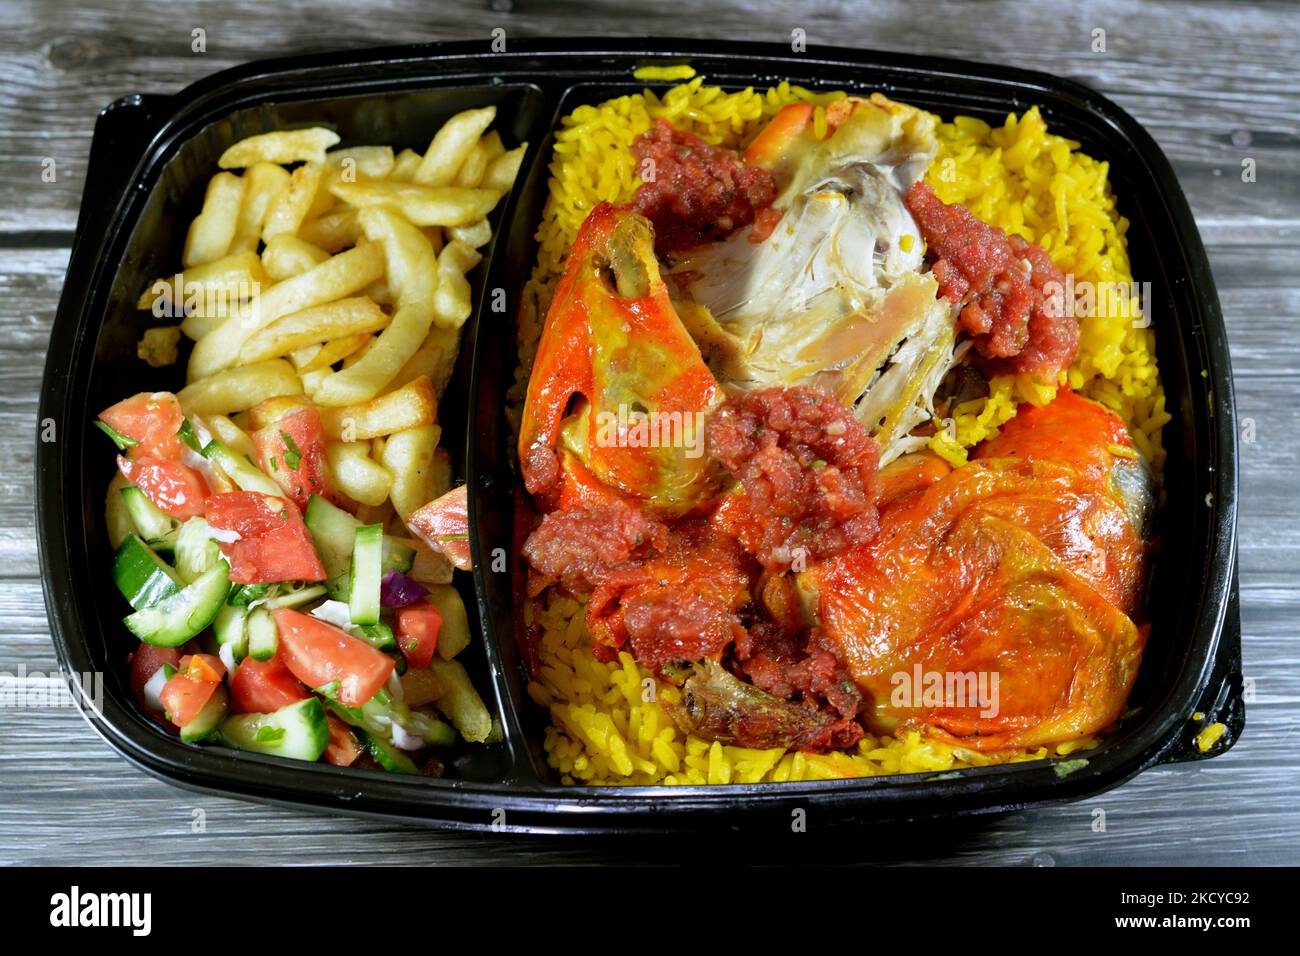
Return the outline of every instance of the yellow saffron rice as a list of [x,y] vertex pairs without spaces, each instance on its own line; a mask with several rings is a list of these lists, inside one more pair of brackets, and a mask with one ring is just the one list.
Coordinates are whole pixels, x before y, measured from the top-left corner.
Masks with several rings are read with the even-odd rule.
[[[964,203],[978,218],[1047,248],[1063,273],[1098,290],[1090,307],[1080,311],[1080,352],[1064,383],[1114,409],[1129,425],[1136,444],[1158,471],[1163,461],[1159,430],[1169,421],[1155,363],[1153,333],[1141,317],[1124,240],[1128,221],[1118,214],[1108,181],[1108,165],[1079,153],[1077,143],[1049,133],[1036,107],[996,128],[964,116],[938,126],[940,150],[926,177],[943,201]],[[566,784],[714,784],[795,781],[916,772],[939,772],[991,763],[1061,756],[1096,745],[1097,737],[1000,755],[982,754],[908,731],[892,737],[866,736],[852,752],[821,754],[752,749],[701,740],[680,731],[659,704],[678,690],[659,684],[625,652],[615,664],[595,660],[579,602],[549,593],[526,609],[526,619],[541,635],[541,678],[529,684],[530,695],[552,715],[544,744],[550,762]],[[698,78],[657,95],[650,90],[579,108],[563,119],[550,168],[550,191],[537,234],[538,262],[525,291],[519,324],[520,366],[511,399],[517,415],[552,292],[582,221],[598,202],[627,202],[639,184],[630,144],[662,117],[713,144],[740,148],[783,106],[800,100],[814,104],[814,131],[826,135],[825,105],[845,97],[840,92],[818,94],[784,83],[760,93],[752,89],[729,93]],[[952,409],[951,423],[937,433],[930,445],[955,465],[965,461],[967,449],[995,434],[1021,402],[1049,402],[1060,383],[1003,375],[990,382],[990,394]]]

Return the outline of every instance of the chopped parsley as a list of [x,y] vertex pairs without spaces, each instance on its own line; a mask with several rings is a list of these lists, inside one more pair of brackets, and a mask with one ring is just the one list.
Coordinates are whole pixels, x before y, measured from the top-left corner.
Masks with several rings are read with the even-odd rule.
[[256,743],[272,743],[280,740],[284,737],[286,732],[284,728],[279,728],[267,726],[260,727],[255,736]]
[[285,445],[286,450],[283,455],[286,467],[292,470],[296,470],[299,466],[302,457],[302,453],[292,436],[281,429],[280,435]]

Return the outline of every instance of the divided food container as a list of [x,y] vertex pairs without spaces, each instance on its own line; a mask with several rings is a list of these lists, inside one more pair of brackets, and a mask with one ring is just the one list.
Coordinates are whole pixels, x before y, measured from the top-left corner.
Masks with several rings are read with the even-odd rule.
[[[1244,723],[1235,568],[1237,457],[1232,379],[1219,301],[1195,224],[1167,160],[1142,126],[1104,97],[1078,84],[1038,73],[927,57],[825,48],[803,54],[761,45],[675,41],[513,41],[499,54],[486,40],[318,55],[252,64],[211,76],[174,96],[130,96],[108,106],[97,120],[75,243],[50,343],[40,415],[54,422],[58,440],[38,445],[36,482],[41,568],[54,639],[62,668],[105,675],[103,709],[83,708],[94,729],[131,762],[178,785],[209,792],[469,829],[548,831],[654,831],[678,828],[788,826],[792,809],[802,808],[822,824],[906,819],[996,811],[1081,798],[1114,786],[1155,763],[1199,759],[1193,711],[1229,727],[1218,754],[1239,736]],[[503,410],[514,364],[513,310],[535,257],[534,233],[547,191],[547,164],[559,118],[579,106],[650,86],[632,76],[637,67],[688,64],[714,85],[762,88],[784,79],[813,88],[879,92],[943,115],[971,114],[995,121],[1038,104],[1051,129],[1080,141],[1088,154],[1109,161],[1111,181],[1129,228],[1133,275],[1150,284],[1159,361],[1173,421],[1166,427],[1166,498],[1156,523],[1161,542],[1149,595],[1150,640],[1124,729],[1080,763],[1051,760],[960,771],[805,783],[676,788],[565,787],[546,764],[541,744],[548,716],[529,699],[514,634],[510,575],[483,571],[494,548],[510,549],[516,474]],[[186,230],[222,149],[244,136],[280,128],[325,124],[339,131],[343,146],[376,143],[423,149],[441,123],[459,110],[496,104],[497,125],[508,145],[531,143],[513,193],[495,215],[496,234],[473,278],[476,306],[439,418],[460,479],[468,481],[476,572],[458,582],[481,638],[461,657],[504,727],[504,742],[453,751],[444,779],[419,778],[302,764],[218,748],[184,746],[143,717],[129,691],[124,660],[132,644],[112,580],[102,504],[114,457],[90,422],[99,410],[140,387],[179,389],[183,365],[152,371],[136,359],[135,342],[152,317],[133,308],[136,297],[152,278],[175,270]],[[510,309],[491,312],[488,292],[504,289]]]

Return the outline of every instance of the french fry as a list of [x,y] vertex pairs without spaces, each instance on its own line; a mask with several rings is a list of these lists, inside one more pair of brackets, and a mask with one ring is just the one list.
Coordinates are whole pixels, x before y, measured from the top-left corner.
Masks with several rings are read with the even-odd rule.
[[386,525],[394,513],[391,502],[387,498],[377,505],[361,505],[355,515],[362,524],[377,524]]
[[330,151],[326,156],[326,169],[337,179],[343,181],[356,181],[360,179],[383,179],[391,174],[395,165],[395,156],[391,146],[360,146]]
[[326,459],[336,487],[344,494],[363,505],[377,506],[383,503],[390,493],[392,476],[384,466],[372,460],[369,455],[369,444],[364,442],[339,442],[331,441],[326,443],[325,450]]
[[416,551],[411,570],[407,572],[409,577],[427,587],[450,583],[453,579],[455,569],[445,555],[432,549],[426,543],[414,538],[401,540]]
[[430,489],[431,501],[441,497],[451,489],[452,477],[452,465],[450,456],[445,448],[440,447],[435,450],[431,472]]
[[405,149],[396,156],[393,168],[387,177],[391,182],[410,182],[419,168],[423,158],[420,154],[410,149]]
[[249,435],[225,415],[214,414],[203,417],[203,422],[212,434],[235,453],[252,457],[256,457],[255,448]]
[[429,592],[428,600],[438,610],[442,620],[437,649],[438,656],[445,660],[452,660],[469,645],[471,638],[466,610],[458,590],[449,584],[435,584],[428,586]]
[[461,334],[459,327],[449,328],[433,325],[421,346],[402,368],[390,383],[391,387],[400,387],[421,376],[427,376],[432,382],[436,396],[441,397],[454,370],[457,359]]
[[301,162],[324,163],[327,150],[341,141],[337,134],[327,129],[316,127],[289,131],[276,131],[247,137],[228,148],[217,162],[222,169],[245,168],[260,162],[283,164]]
[[421,231],[429,240],[435,254],[439,253],[445,244],[445,238],[443,232],[443,228],[438,226],[427,226],[421,227]]
[[492,230],[489,223],[485,219],[463,226],[447,227],[447,237],[451,240],[457,241],[470,248],[477,249],[487,244],[492,239]]
[[513,185],[529,145],[525,142],[515,149],[504,153],[490,163],[479,187],[502,194],[509,192]]
[[433,702],[447,694],[447,688],[443,683],[431,670],[410,668],[399,679],[402,686],[403,702],[410,708],[420,707]]
[[178,348],[182,332],[179,326],[161,326],[145,329],[137,345],[137,356],[153,368],[166,367],[177,362],[179,355]]
[[300,408],[311,407],[311,403],[300,394],[294,395],[274,396],[258,403],[247,410],[249,425],[254,432],[266,427]]
[[390,318],[371,300],[362,296],[341,299],[286,315],[259,329],[245,340],[240,353],[240,364],[251,364],[283,356],[307,345],[343,337],[379,331],[388,325]]
[[[154,281],[137,300],[137,308],[151,310],[157,318],[197,316],[210,319],[214,323],[227,316],[246,300],[256,296],[267,277],[261,261],[255,253],[245,251],[232,254]],[[183,327],[183,331],[192,338],[200,337]]]
[[246,187],[245,181],[236,175],[224,172],[214,175],[208,185],[202,210],[192,223],[188,231],[182,256],[183,265],[187,268],[219,260],[228,254],[238,223],[240,209]]
[[363,208],[377,206],[390,206],[398,208],[409,221],[418,226],[443,226],[466,225],[483,218],[494,208],[500,199],[502,193],[486,189],[474,189],[451,186],[432,186],[384,181],[367,181],[354,183],[337,182],[330,187],[334,195],[353,206]]
[[437,406],[431,382],[428,378],[419,378],[404,387],[375,398],[364,404],[321,409],[322,425],[327,438],[350,442],[363,441],[405,430],[434,424],[436,420]]
[[248,168],[243,177],[247,184],[240,210],[235,234],[230,247],[232,252],[256,251],[262,236],[262,230],[269,210],[276,200],[289,186],[291,175],[278,164],[259,162]]
[[325,215],[303,222],[298,231],[297,237],[331,253],[336,253],[350,246],[355,245],[361,234],[356,208],[348,207],[335,209]]
[[489,165],[506,151],[499,132],[494,129],[488,131],[480,140],[479,145],[483,149],[486,162]]
[[381,278],[364,290],[364,294],[380,305],[396,305],[396,298],[386,278]]
[[193,380],[208,376],[235,363],[246,339],[258,329],[285,315],[347,296],[372,283],[384,273],[385,261],[383,249],[377,245],[368,245],[341,252],[306,272],[272,286],[197,342],[191,354],[188,377]]
[[365,333],[332,340],[317,346],[311,346],[293,352],[290,356],[300,374],[326,368],[348,357],[368,344],[373,337]]
[[443,327],[461,327],[472,312],[471,289],[464,275],[480,262],[482,257],[476,250],[459,241],[452,241],[445,246],[438,258],[438,286],[434,298],[434,322]]
[[445,660],[436,654],[429,667],[447,689],[446,693],[435,701],[435,705],[452,723],[464,739],[473,742],[484,742],[492,732],[492,721],[491,716],[460,662],[455,660]]
[[188,414],[200,415],[229,414],[246,410],[271,397],[300,394],[303,386],[290,363],[278,359],[262,363],[221,371],[187,385],[176,395],[183,409]]
[[413,511],[431,500],[434,474],[434,454],[440,435],[440,427],[436,425],[426,425],[392,433],[385,441],[382,462],[394,477],[390,494],[395,510],[404,522]]
[[489,107],[464,111],[449,119],[436,133],[413,178],[414,183],[431,186],[445,186],[451,183],[462,164],[495,117],[496,107]]
[[292,235],[297,232],[311,210],[321,182],[322,170],[320,165],[308,164],[299,167],[292,172],[288,187],[277,194],[267,211],[262,231],[262,239],[268,242],[274,237],[285,234]]
[[438,280],[437,259],[426,237],[394,211],[384,206],[362,210],[361,222],[372,244],[365,249],[383,250],[388,280],[397,297],[398,305],[390,323],[353,363],[323,379],[312,395],[319,404],[329,406],[357,405],[374,397],[386,386],[420,347],[431,327],[433,319],[433,302]]
[[271,237],[263,250],[261,259],[267,275],[273,282],[280,282],[303,273],[329,258],[331,253],[293,235],[283,234]]
[[486,150],[484,139],[480,139],[471,149],[454,176],[451,185],[469,188],[477,187],[484,176],[489,161]]

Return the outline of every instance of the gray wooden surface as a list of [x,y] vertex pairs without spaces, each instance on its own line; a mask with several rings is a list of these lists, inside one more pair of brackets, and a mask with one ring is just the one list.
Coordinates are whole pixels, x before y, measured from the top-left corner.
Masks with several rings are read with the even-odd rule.
[[[1013,864],[1275,864],[1300,862],[1300,734],[1296,733],[1300,683],[1300,537],[1296,501],[1300,414],[1300,11],[1293,5],[1219,2],[1073,3],[792,3],[782,0],[650,4],[518,1],[512,11],[493,11],[488,0],[322,0],[296,5],[238,0],[204,2],[3,0],[0,9],[0,436],[0,671],[49,670],[55,665],[36,570],[32,494],[37,398],[43,359],[81,194],[94,117],[101,106],[129,92],[172,92],[210,72],[254,58],[335,48],[486,36],[497,26],[508,35],[681,35],[787,40],[793,28],[805,29],[811,50],[820,42],[981,59],[1055,72],[1096,86],[1144,122],[1174,163],[1208,247],[1230,332],[1241,416],[1254,422],[1254,440],[1242,445],[1241,572],[1245,666],[1256,687],[1245,738],[1222,759],[1147,773],[1124,787],[1084,803],[956,827],[918,827],[821,839],[815,832],[734,847],[742,860],[807,859],[825,852],[842,862],[951,860]],[[191,795],[151,779],[117,757],[73,710],[0,710],[0,863],[478,863],[708,860],[706,842],[460,836]],[[1244,158],[1257,161],[1257,182],[1240,181]],[[1106,30],[1106,53],[1091,52],[1093,30]],[[194,29],[206,31],[207,52],[190,49]],[[54,160],[57,181],[42,182],[42,163]],[[1097,808],[1105,809],[1105,832],[1094,830]]]

